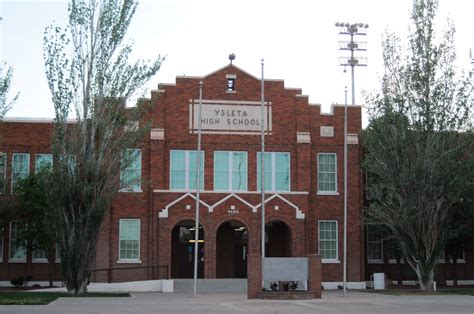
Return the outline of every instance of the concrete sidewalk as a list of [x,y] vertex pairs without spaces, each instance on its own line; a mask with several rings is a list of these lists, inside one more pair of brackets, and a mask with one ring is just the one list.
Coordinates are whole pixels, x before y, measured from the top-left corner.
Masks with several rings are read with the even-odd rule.
[[325,291],[321,300],[300,300],[296,301],[272,300],[247,300],[246,294],[229,292],[221,293],[202,293],[195,297],[188,293],[133,293],[131,298],[61,298],[48,305],[40,306],[0,306],[0,313],[156,313],[251,313],[289,313],[293,314],[304,313],[343,313],[347,314],[358,313],[362,314],[397,313],[421,313],[425,314],[446,313],[474,314],[474,296],[394,296],[365,292],[349,291],[348,296],[344,298],[341,291]]

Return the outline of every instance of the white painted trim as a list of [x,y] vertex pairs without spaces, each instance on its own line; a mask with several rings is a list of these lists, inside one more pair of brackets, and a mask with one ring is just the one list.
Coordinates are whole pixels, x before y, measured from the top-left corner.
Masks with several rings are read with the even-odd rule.
[[133,190],[123,189],[119,189],[119,191],[117,192],[122,193],[143,193],[143,190],[139,189],[141,190]]
[[237,195],[233,193],[231,193],[210,207],[209,208],[209,212],[213,212],[215,207],[221,204],[227,200],[232,197],[234,197],[236,198],[247,206],[252,209],[252,212],[256,213],[257,211],[256,207],[255,207]]
[[[337,153],[331,152],[318,152],[317,155],[317,195],[338,195],[338,158]],[[334,172],[335,180],[335,190],[333,191],[319,191],[319,171],[320,173],[319,166],[319,156],[322,155],[334,155],[335,157],[335,174]]]
[[336,259],[321,259],[321,263],[324,264],[340,264],[340,260]]
[[318,231],[317,236],[318,250],[318,254],[322,257],[320,253],[320,234],[321,230],[320,225],[321,222],[335,222],[336,224],[336,258],[332,259],[326,259],[322,258],[322,263],[340,263],[339,258],[339,221],[337,220],[325,219],[327,220],[318,220],[317,223]]
[[121,221],[128,221],[132,220],[134,221],[138,221],[138,257],[140,258],[141,254],[141,219],[139,218],[120,218],[119,221],[119,235],[118,239],[119,257],[119,261],[133,261],[135,262],[139,260],[139,259],[123,259],[120,258],[121,248],[120,244],[121,240],[121,234],[122,230],[121,225]]
[[[261,194],[261,192],[259,191],[223,191],[205,190],[201,190],[200,193],[203,194],[226,194],[230,193],[241,194]],[[152,191],[155,193],[184,193],[191,192],[191,190],[172,190],[156,189]],[[307,195],[310,193],[307,191],[278,191],[278,194],[295,195]],[[274,194],[270,192],[269,192],[265,194]]]
[[336,196],[341,195],[337,192],[319,192],[318,190],[317,195],[324,196]]

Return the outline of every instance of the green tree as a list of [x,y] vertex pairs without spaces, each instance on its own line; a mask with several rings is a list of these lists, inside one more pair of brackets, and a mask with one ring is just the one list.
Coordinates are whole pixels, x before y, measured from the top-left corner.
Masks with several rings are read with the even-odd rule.
[[18,93],[10,100],[7,99],[9,91],[11,87],[11,82],[13,71],[11,67],[6,68],[6,64],[0,64],[0,121],[4,117],[7,112],[11,107],[18,97]]
[[49,182],[50,173],[48,169],[43,169],[35,174],[31,174],[27,177],[18,181],[15,187],[16,198],[13,202],[14,206],[10,207],[9,216],[9,220],[16,219],[21,220],[26,226],[19,235],[18,240],[21,243],[27,243],[26,248],[32,251],[44,251],[48,262],[48,274],[50,286],[53,286],[53,271],[55,260],[55,256],[53,252],[56,242],[54,229],[52,227],[48,218],[49,207],[47,197],[46,186],[45,182]]
[[[142,87],[159,69],[163,59],[159,56],[153,62],[140,60],[129,65],[129,57],[132,51],[131,44],[123,41],[137,6],[135,0],[72,0],[69,5],[69,26],[65,29],[52,26],[46,29],[44,40],[44,57],[47,77],[55,111],[55,123],[52,138],[54,164],[47,194],[50,204],[49,219],[55,231],[59,246],[64,279],[69,293],[85,293],[95,258],[98,234],[105,214],[117,193],[120,171],[131,161],[121,158],[123,150],[135,147],[147,131],[145,116],[148,111],[147,101],[140,101],[135,107],[126,107],[126,101],[141,91]],[[139,122],[137,128],[131,126]]]
[[421,289],[431,290],[438,257],[449,237],[447,229],[450,214],[462,198],[462,192],[473,179],[468,171],[470,162],[473,158],[470,116],[472,112],[472,101],[470,97],[471,84],[469,79],[457,75],[455,65],[456,58],[453,37],[455,30],[450,22],[441,39],[437,44],[433,23],[438,5],[434,0],[415,0],[413,4],[411,33],[408,38],[408,49],[402,50],[400,38],[389,33],[383,41],[385,70],[380,91],[368,97],[369,125],[363,137],[365,151],[364,166],[373,179],[368,187],[371,191],[372,201],[366,213],[369,221],[386,226],[398,243],[406,261],[417,274]]

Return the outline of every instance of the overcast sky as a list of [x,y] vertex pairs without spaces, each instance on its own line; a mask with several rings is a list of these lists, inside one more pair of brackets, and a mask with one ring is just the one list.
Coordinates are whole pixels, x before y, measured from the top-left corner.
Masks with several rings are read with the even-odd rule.
[[[328,110],[331,103],[344,103],[344,87],[348,85],[350,98],[350,70],[345,75],[338,63],[339,52],[337,42],[345,38],[337,34],[336,22],[361,22],[369,24],[368,36],[360,39],[368,41],[368,67],[356,68],[356,104],[363,104],[362,90],[370,91],[376,88],[383,70],[381,45],[382,35],[387,28],[403,36],[407,33],[412,0],[305,0],[280,1],[248,0],[141,0],[128,34],[134,45],[134,57],[149,59],[161,54],[167,57],[158,74],[147,85],[148,89],[155,89],[159,83],[174,83],[176,75],[203,76],[227,65],[229,53],[236,53],[235,65],[260,78],[260,60],[265,58],[265,79],[285,79],[285,86],[303,88],[303,94],[309,95],[309,102],[323,104],[323,109]],[[0,59],[15,69],[12,90],[22,93],[7,117],[53,117],[53,110],[45,77],[42,53],[42,40],[44,28],[51,24],[66,25],[67,0],[0,0],[0,16],[4,17],[0,25]],[[456,38],[459,66],[469,69],[469,49],[474,47],[473,17],[474,11],[474,0],[441,0],[438,15],[438,34],[450,16],[457,28]]]

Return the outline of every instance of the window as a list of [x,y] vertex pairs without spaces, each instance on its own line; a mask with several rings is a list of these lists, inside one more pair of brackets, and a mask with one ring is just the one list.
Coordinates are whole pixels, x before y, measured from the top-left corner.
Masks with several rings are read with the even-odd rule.
[[[171,150],[170,155],[171,162],[170,167],[170,189],[175,190],[183,190],[196,189],[197,185],[197,151]],[[204,154],[205,153],[201,152],[200,161],[200,188],[203,189],[204,183]]]
[[51,154],[38,154],[36,155],[35,166],[35,173],[37,173],[42,169],[46,169],[50,170],[52,167],[53,162],[53,158]]
[[247,191],[247,152],[234,152],[216,151],[214,154],[214,190],[218,190]]
[[26,261],[26,248],[25,243],[22,243],[19,241],[22,230],[25,228],[25,224],[19,221],[11,221],[10,224],[10,244],[9,259],[13,261]]
[[[274,152],[269,152],[264,154],[264,189],[267,191],[290,191],[290,153]],[[261,189],[261,165],[261,154],[260,151],[257,155],[257,186],[260,191]]]
[[319,254],[323,260],[330,261],[334,261],[338,260],[338,232],[337,221],[319,221],[319,229],[318,227],[319,235]]
[[0,226],[0,262],[3,261],[3,246],[4,236],[4,232],[3,223],[1,228]]
[[13,154],[12,161],[12,190],[13,190],[19,179],[28,177],[29,173],[29,161],[30,155],[28,154]]
[[33,262],[46,262],[47,260],[47,255],[45,250],[44,250],[37,249],[33,251]]
[[121,190],[132,191],[141,191],[141,149],[126,149],[122,155],[122,160],[125,166],[121,171],[120,178],[120,184]]
[[318,193],[322,191],[322,194],[327,193],[337,193],[337,180],[336,153],[318,153]]
[[368,263],[383,263],[383,234],[378,226],[372,225],[367,225],[367,259]]
[[6,191],[6,171],[7,155],[5,154],[0,154],[0,195],[5,193]]
[[119,246],[119,260],[124,261],[139,261],[140,257],[140,219],[120,219],[119,226],[119,237],[120,241]]
[[68,171],[72,174],[76,173],[75,172],[76,166],[76,156],[72,154],[65,154],[67,155],[62,155],[60,156],[61,162],[64,162],[67,167]]
[[[457,250],[455,254],[457,254],[456,263],[465,263],[465,251],[463,250]],[[442,250],[440,253],[438,260],[439,263],[445,263],[446,261],[445,250]],[[450,261],[448,262],[452,263],[454,262],[453,257],[454,256],[450,256]]]
[[227,78],[227,92],[231,92],[235,91],[235,78]]

